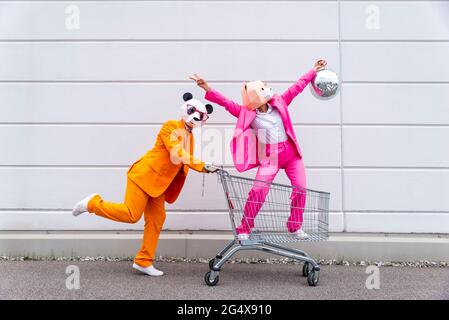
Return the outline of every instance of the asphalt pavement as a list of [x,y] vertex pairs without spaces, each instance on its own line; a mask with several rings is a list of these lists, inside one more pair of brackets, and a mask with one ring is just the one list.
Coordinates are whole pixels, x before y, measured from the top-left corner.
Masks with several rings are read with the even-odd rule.
[[[170,262],[159,262],[155,265],[166,273],[163,277],[156,278],[143,275],[132,269],[130,261],[0,261],[0,299],[188,299],[342,299],[449,299],[449,268],[379,267],[379,289],[366,289],[367,276],[365,266],[322,266],[319,285],[315,287],[309,287],[306,279],[301,274],[301,266],[292,264],[226,264],[220,274],[219,283],[214,287],[207,287],[202,279],[208,270],[208,265],[204,263]],[[75,278],[79,269],[79,283]]]

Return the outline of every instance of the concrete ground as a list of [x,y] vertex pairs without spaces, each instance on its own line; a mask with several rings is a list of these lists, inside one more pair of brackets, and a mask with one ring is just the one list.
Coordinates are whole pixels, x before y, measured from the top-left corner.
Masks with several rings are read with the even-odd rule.
[[[155,278],[142,275],[131,268],[131,262],[117,262],[95,261],[84,262],[52,261],[0,261],[0,299],[217,299],[449,299],[449,268],[380,267],[380,290],[368,290],[365,285],[368,275],[364,266],[322,266],[319,287],[309,287],[305,278],[301,274],[299,265],[261,264],[226,264],[220,274],[219,284],[215,287],[207,287],[202,279],[209,266],[203,263],[169,262],[160,262],[156,265],[166,273],[163,277]],[[80,289],[68,290],[66,286],[66,279],[71,275],[66,273],[66,268],[71,265],[78,266],[80,275]]]

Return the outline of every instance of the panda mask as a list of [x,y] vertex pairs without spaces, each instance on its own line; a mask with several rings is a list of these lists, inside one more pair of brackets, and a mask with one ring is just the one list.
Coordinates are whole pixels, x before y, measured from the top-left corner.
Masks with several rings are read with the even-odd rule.
[[194,99],[191,93],[188,92],[183,95],[184,104],[181,107],[181,117],[185,122],[193,125],[193,127],[200,127],[204,125],[208,119],[210,114],[213,112],[213,107],[209,104],[204,105],[203,103],[198,100]]

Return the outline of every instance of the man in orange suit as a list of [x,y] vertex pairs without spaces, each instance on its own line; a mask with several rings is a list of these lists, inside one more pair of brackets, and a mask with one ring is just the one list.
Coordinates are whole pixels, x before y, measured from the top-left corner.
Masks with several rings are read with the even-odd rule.
[[164,273],[153,266],[153,262],[160,233],[166,217],[165,208],[165,202],[172,203],[176,200],[184,184],[189,168],[199,172],[215,172],[217,168],[193,157],[193,148],[194,144],[192,128],[204,125],[213,109],[210,104],[205,105],[191,96],[190,92],[183,95],[184,102],[181,108],[181,120],[168,120],[162,127],[157,137],[154,147],[128,169],[126,191],[124,203],[113,203],[104,201],[99,195],[95,194],[89,196],[77,203],[72,212],[75,217],[87,212],[119,222],[134,223],[138,222],[144,213],[145,224],[142,245],[134,260],[133,268],[151,276],[160,276]]

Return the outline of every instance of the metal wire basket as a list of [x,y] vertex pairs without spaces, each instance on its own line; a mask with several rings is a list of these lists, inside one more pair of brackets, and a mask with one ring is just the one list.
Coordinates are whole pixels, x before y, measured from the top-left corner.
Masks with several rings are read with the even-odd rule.
[[[217,285],[221,268],[236,252],[243,250],[257,250],[283,256],[304,262],[302,274],[308,279],[309,285],[314,286],[318,285],[320,268],[314,259],[310,258],[304,251],[280,245],[284,243],[327,240],[329,232],[329,205],[330,193],[300,188],[287,185],[266,182],[232,175],[222,169],[217,172],[225,194],[230,216],[234,239],[209,262],[210,271],[206,273],[204,280],[208,286]],[[266,190],[266,196],[261,198],[250,197],[249,194],[254,187]],[[244,239],[237,232],[245,223],[250,231]],[[306,233],[306,237],[298,237],[298,229]]]
[[[274,243],[281,243],[303,241],[318,241],[327,239],[329,231],[329,202],[330,194],[326,192],[304,189],[276,183],[269,183],[262,181],[231,175],[227,171],[220,170],[218,174],[224,190],[228,206],[235,239],[237,239],[236,227],[242,223],[255,224],[250,234],[250,240]],[[245,205],[248,209],[248,195],[251,189],[255,185],[261,188],[269,188],[268,194],[264,200],[260,199],[251,202],[254,207],[261,207],[253,222],[245,213]],[[294,210],[302,212],[301,227],[308,235],[308,239],[302,240],[287,230],[287,222]],[[295,197],[301,199],[298,201],[291,200]]]

